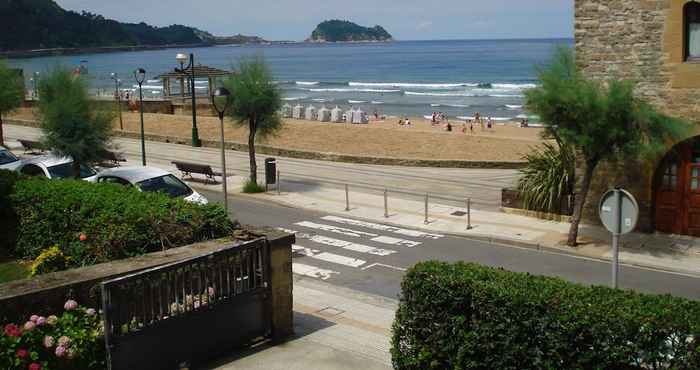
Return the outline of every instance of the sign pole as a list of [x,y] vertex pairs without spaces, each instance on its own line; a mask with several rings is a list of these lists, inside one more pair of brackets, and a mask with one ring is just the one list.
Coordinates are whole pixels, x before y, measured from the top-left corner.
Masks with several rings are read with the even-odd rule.
[[614,197],[613,220],[614,224],[613,229],[613,238],[612,245],[613,249],[612,264],[612,289],[618,289],[619,255],[619,243],[621,228],[621,195],[619,190],[615,188],[614,193]]
[[611,287],[616,290],[619,285],[619,259],[620,239],[622,235],[632,232],[636,227],[639,214],[639,207],[637,202],[631,194],[625,190],[617,188],[607,192],[602,198],[599,206],[599,210],[601,221],[605,227],[612,235],[612,262],[611,260],[612,276]]

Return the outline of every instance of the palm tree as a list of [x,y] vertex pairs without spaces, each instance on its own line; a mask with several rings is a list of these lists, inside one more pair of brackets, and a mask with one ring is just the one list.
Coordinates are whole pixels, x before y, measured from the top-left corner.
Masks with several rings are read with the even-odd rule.
[[80,178],[80,165],[100,160],[108,145],[111,138],[114,113],[108,110],[96,109],[94,104],[89,100],[86,83],[81,77],[73,74],[67,69],[57,68],[39,82],[39,90],[41,98],[39,102],[40,126],[44,134],[44,144],[56,154],[62,156],[71,157],[73,161],[73,174],[75,178]]
[[272,75],[264,59],[260,56],[253,58],[245,58],[240,61],[237,72],[231,75],[224,83],[225,87],[231,92],[228,114],[233,120],[235,124],[248,127],[249,132],[248,139],[248,145],[250,165],[250,180],[251,184],[257,184],[257,171],[255,145],[256,136],[265,137],[278,131],[283,126],[278,112],[282,104],[280,89],[274,82]]

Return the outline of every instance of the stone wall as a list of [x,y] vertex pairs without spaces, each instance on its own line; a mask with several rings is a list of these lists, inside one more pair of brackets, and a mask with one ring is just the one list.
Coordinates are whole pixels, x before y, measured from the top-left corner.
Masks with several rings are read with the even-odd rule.
[[[684,62],[683,6],[692,0],[575,0],[575,41],[577,66],[587,77],[604,81],[611,78],[617,78],[635,81],[637,95],[651,103],[664,113],[694,122],[700,122],[700,63]],[[640,231],[653,232],[653,179],[660,157],[639,162],[635,161],[615,165],[604,162],[596,171],[584,216],[588,222],[598,222],[597,205],[602,194],[612,187],[620,186],[632,191],[640,204],[641,210],[639,226]],[[583,168],[578,165],[576,177],[580,180]]]
[[[80,304],[88,307],[99,308],[101,303],[100,290],[101,282],[181,260],[208,254],[233,244],[242,244],[244,241],[211,241],[149,254],[133,258],[43,275],[34,278],[15,281],[0,285],[0,322],[24,322],[32,314],[46,315],[63,312],[63,303],[70,298],[77,300]],[[295,236],[268,229],[246,230],[251,237],[265,236],[269,244],[270,252],[271,314],[273,338],[279,340],[293,333],[292,312],[292,265],[291,246],[295,241]]]

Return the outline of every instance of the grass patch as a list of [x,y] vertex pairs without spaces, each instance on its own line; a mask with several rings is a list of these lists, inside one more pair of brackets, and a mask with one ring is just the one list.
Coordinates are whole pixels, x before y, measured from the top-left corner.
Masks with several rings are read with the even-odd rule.
[[30,273],[30,264],[19,262],[21,261],[5,261],[0,263],[0,284],[15,280],[23,279],[29,277]]
[[243,193],[248,193],[250,194],[255,193],[261,193],[265,192],[265,187],[258,184],[249,180],[247,180],[243,186],[243,190],[242,188]]

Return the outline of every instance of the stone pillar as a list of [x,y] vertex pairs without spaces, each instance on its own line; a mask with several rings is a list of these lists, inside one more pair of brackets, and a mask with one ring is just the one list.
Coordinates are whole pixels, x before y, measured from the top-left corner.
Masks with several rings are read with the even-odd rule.
[[270,269],[271,297],[270,301],[271,307],[271,318],[272,340],[275,342],[280,342],[294,334],[293,323],[293,299],[292,260],[292,252],[291,247],[295,242],[295,236],[288,234],[282,234],[278,236],[267,234],[270,251]]

